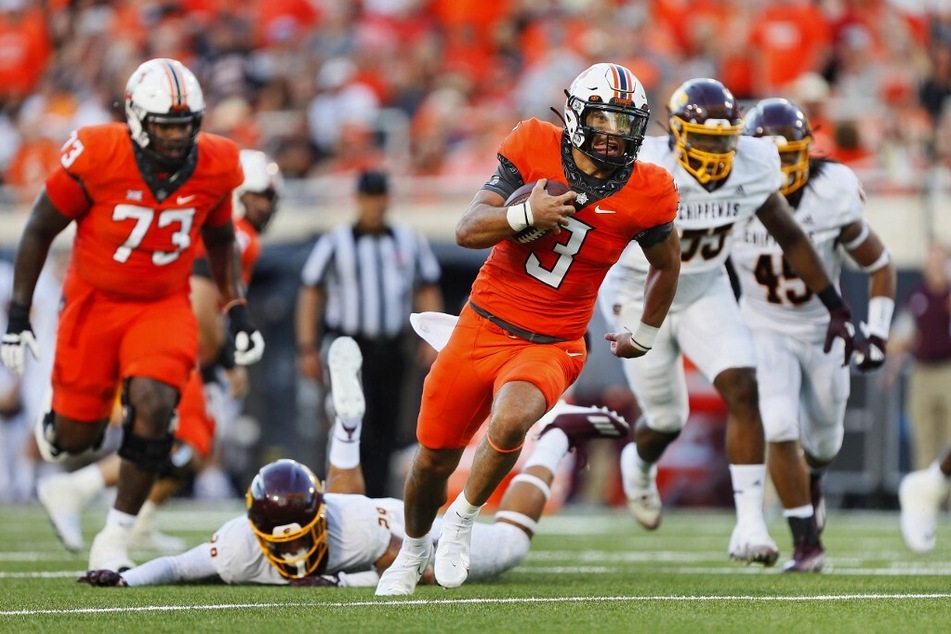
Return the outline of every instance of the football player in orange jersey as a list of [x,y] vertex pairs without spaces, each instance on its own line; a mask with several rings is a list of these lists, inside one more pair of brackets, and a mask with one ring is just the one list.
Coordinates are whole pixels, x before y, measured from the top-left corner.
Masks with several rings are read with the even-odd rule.
[[[583,336],[592,315],[599,286],[608,270],[631,240],[638,240],[653,267],[644,288],[646,307],[632,331],[604,335],[616,357],[635,357],[647,353],[676,292],[681,255],[674,227],[679,195],[667,170],[636,160],[650,114],[643,87],[629,70],[616,64],[597,63],[580,74],[566,92],[563,128],[534,119],[520,122],[501,144],[498,169],[472,200],[456,229],[457,244],[469,248],[494,247],[472,286],[470,298],[446,347],[440,352],[425,382],[416,435],[420,443],[405,488],[406,538],[395,562],[380,578],[377,595],[411,595],[430,558],[433,544],[425,537],[447,496],[447,481],[472,436],[488,416],[488,430],[478,448],[466,486],[446,512],[434,562],[436,581],[445,587],[458,587],[468,576],[471,527],[481,507],[515,463],[528,429],[549,410],[582,370],[587,355]],[[506,207],[507,198],[524,184],[537,181],[527,201]],[[548,232],[527,244],[512,238],[529,227]],[[572,190],[554,197],[546,192],[547,180],[566,182]]]
[[57,335],[50,410],[37,424],[37,443],[45,459],[52,460],[97,446],[104,434],[118,384],[122,386],[123,436],[119,450],[122,461],[116,501],[90,551],[90,568],[120,568],[132,565],[125,555],[129,534],[158,472],[166,463],[173,444],[173,414],[197,355],[197,324],[188,297],[195,243],[203,239],[234,338],[236,361],[245,365],[259,360],[263,352],[263,338],[251,323],[238,275],[232,214],[232,190],[243,181],[236,144],[224,138],[199,132],[205,104],[196,77],[177,60],[155,58],[137,67],[127,83],[125,97],[127,124],[114,123],[78,129],[63,146],[60,162],[35,202],[18,247],[9,323],[0,351],[5,366],[22,374],[27,351],[39,355],[29,316],[33,291],[53,239],[74,221],[76,230]]
[[[178,406],[178,422],[173,450],[139,513],[129,541],[130,548],[175,552],[185,549],[184,540],[166,535],[157,529],[154,519],[156,508],[176,492],[185,477],[196,473],[207,465],[213,456],[213,442],[217,423],[224,413],[211,404],[221,402],[218,368],[224,368],[231,397],[240,397],[246,392],[248,382],[246,368],[235,363],[221,314],[220,297],[203,250],[199,243],[191,279],[191,300],[198,324],[198,367],[191,373]],[[273,160],[261,151],[241,149],[240,156],[245,181],[233,191],[236,239],[242,263],[241,277],[246,288],[260,253],[259,234],[263,232],[275,213],[283,181],[279,168]],[[107,487],[115,486],[119,481],[120,460],[117,454],[111,454],[98,461],[72,472],[52,475],[37,482],[37,497],[44,506],[56,533],[68,550],[78,551],[85,547],[80,520],[82,509]]]

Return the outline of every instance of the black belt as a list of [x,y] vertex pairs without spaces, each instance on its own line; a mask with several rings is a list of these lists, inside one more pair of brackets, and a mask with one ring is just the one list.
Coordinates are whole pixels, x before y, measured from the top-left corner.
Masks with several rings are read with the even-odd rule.
[[569,339],[534,333],[513,325],[493,315],[480,307],[469,301],[469,306],[479,315],[511,334],[526,340],[532,343],[543,344],[550,344],[569,341]]

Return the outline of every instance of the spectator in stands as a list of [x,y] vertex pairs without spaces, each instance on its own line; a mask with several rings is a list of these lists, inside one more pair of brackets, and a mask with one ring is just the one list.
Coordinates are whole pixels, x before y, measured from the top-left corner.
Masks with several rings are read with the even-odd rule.
[[897,319],[890,337],[886,384],[893,385],[902,363],[910,357],[912,361],[905,402],[912,432],[912,464],[916,471],[927,468],[951,442],[951,323],[951,261],[947,245],[935,242],[930,247],[922,272],[922,282],[911,291]]

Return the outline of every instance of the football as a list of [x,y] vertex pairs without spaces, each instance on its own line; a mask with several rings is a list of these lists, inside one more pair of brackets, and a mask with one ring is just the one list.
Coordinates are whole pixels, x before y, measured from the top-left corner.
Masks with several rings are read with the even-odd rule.
[[[525,244],[535,241],[549,234],[550,230],[531,227],[527,227],[514,235],[512,239],[520,243]],[[528,199],[537,181],[533,181],[525,184],[513,192],[505,202],[506,207],[521,203]],[[547,193],[553,196],[557,196],[570,191],[570,187],[560,181],[548,180],[545,187]]]

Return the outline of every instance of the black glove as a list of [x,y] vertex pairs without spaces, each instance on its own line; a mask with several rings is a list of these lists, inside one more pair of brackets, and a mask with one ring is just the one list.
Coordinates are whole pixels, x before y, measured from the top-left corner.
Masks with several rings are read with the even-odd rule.
[[869,335],[863,331],[864,336],[855,338],[855,355],[856,367],[861,371],[866,372],[874,370],[880,367],[884,364],[886,356],[886,348],[887,344],[884,339],[876,335]]
[[234,347],[234,360],[239,365],[249,365],[259,361],[263,354],[264,348],[263,336],[252,324],[248,313],[247,304],[243,301],[236,301],[231,304],[227,311],[229,322],[229,328]]
[[4,365],[13,373],[22,376],[25,370],[26,348],[30,351],[35,360],[39,358],[39,350],[35,335],[29,319],[30,307],[13,301],[8,309],[8,326],[7,331],[2,338],[2,347],[0,347],[0,356]]
[[101,587],[127,587],[126,582],[119,573],[111,570],[89,570],[86,574],[78,578],[76,582],[83,583],[87,583],[92,586]]
[[311,575],[303,577],[291,579],[289,585],[296,587],[335,587],[339,585],[339,582],[336,576],[326,575]]

